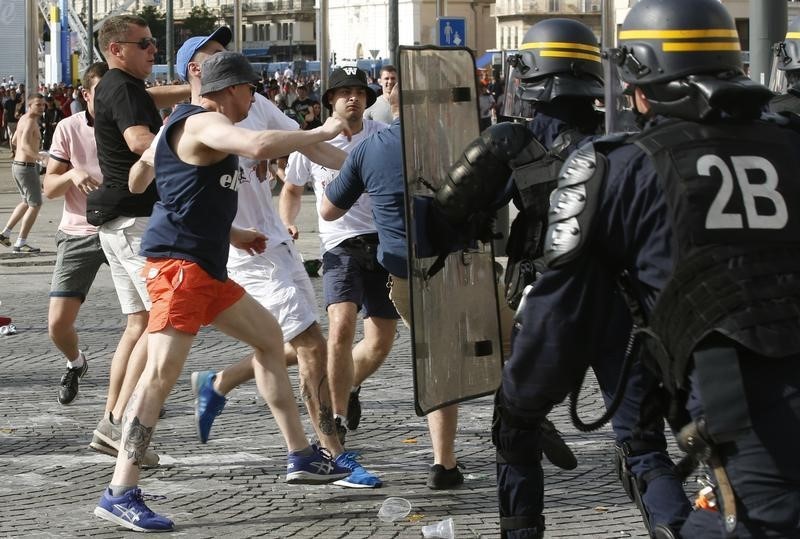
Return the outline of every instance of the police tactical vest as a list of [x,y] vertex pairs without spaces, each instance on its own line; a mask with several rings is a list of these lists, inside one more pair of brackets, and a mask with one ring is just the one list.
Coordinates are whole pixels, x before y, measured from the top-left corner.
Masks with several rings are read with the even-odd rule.
[[557,183],[559,172],[565,160],[581,141],[590,136],[576,128],[569,128],[560,133],[545,157],[522,167],[514,169],[514,182],[517,190],[512,199],[520,212],[512,223],[506,248],[508,266],[504,280],[507,301],[510,307],[517,308],[525,287],[535,281],[537,274],[544,270],[545,264],[542,258],[550,195]]
[[747,123],[727,122],[708,125],[676,120],[665,123],[634,138],[633,142],[652,157],[666,198],[673,231],[674,268],[650,315],[649,325],[664,348],[649,340],[648,347],[657,358],[667,352],[673,381],[683,388],[688,361],[700,341],[712,331],[716,331],[762,356],[776,358],[800,353],[800,146],[800,132],[763,120]]

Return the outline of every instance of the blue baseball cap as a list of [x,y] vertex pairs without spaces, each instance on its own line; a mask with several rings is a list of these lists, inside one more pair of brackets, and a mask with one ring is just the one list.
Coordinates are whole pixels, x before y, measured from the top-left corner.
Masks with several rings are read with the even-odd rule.
[[192,59],[196,52],[212,40],[218,42],[224,47],[228,45],[232,38],[232,33],[229,27],[225,26],[221,26],[208,36],[194,36],[185,41],[178,51],[176,57],[176,71],[179,77],[183,80],[188,80],[188,64]]

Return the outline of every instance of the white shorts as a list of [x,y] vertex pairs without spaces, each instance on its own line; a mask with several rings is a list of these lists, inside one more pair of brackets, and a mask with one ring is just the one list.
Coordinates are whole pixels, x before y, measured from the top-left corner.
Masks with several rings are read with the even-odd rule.
[[294,247],[288,244],[283,244],[276,248],[250,258],[248,262],[228,269],[228,276],[240,285],[278,320],[283,333],[285,342],[289,342],[319,320],[316,299],[310,278]]
[[142,270],[147,259],[139,254],[143,234],[149,221],[149,217],[118,217],[100,226],[99,231],[100,242],[107,259],[111,272],[112,277],[123,314],[129,314],[150,310],[151,304]]

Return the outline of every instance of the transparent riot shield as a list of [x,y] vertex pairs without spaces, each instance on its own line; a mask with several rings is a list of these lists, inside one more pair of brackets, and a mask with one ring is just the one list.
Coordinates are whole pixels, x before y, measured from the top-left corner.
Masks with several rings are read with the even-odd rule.
[[[407,229],[409,244],[409,276],[415,408],[420,416],[446,405],[493,393],[500,383],[502,357],[494,262],[491,243],[473,242],[462,246],[453,238],[449,238],[431,215],[434,191],[442,184],[447,169],[461,154],[466,145],[479,135],[476,83],[474,58],[468,48],[399,47],[398,62],[401,91],[401,119],[405,168]],[[431,272],[437,260],[445,261],[439,271]],[[452,242],[451,248],[442,250],[441,245]]]

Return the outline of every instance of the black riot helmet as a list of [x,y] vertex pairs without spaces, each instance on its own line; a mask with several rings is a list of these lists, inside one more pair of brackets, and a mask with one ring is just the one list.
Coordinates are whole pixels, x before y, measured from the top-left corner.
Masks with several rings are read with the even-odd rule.
[[630,10],[619,33],[619,48],[610,51],[612,60],[616,63],[622,80],[643,90],[651,105],[652,111],[691,120],[704,120],[722,112],[739,117],[756,117],[763,106],[773,95],[767,88],[748,79],[744,74],[739,38],[733,18],[718,0],[640,0]]
[[625,82],[639,86],[667,82],[691,75],[717,73],[729,71],[743,73],[743,68],[739,38],[734,21],[724,6],[717,0],[641,0],[634,5],[625,19],[619,34],[620,49],[625,56],[619,68],[620,76]]
[[778,44],[778,48],[777,52],[778,58],[777,69],[784,71],[789,71],[800,70],[800,17],[795,17],[789,24],[786,36],[784,41]]
[[550,18],[538,22],[526,32],[518,54],[510,56],[508,60],[511,68],[508,84],[514,86],[514,100],[525,102],[549,102],[559,97],[584,97],[594,99],[603,97],[603,73],[599,42],[591,29],[579,21],[565,18]]

